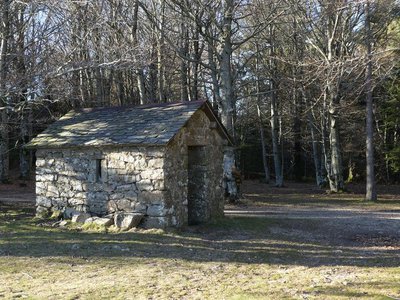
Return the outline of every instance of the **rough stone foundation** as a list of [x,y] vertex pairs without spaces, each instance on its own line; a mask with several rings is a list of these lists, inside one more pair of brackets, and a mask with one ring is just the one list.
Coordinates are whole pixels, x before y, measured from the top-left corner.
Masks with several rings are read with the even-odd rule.
[[[117,148],[97,150],[86,149],[58,150],[38,150],[36,165],[37,170],[36,179],[37,209],[38,213],[49,210],[63,210],[70,208],[100,216],[120,211],[127,212],[138,212],[146,215],[144,227],[163,227],[176,225],[173,217],[175,209],[173,202],[166,206],[165,195],[166,191],[164,183],[164,147],[141,148],[137,147],[128,148]],[[99,159],[101,164],[101,178],[97,178],[96,165]]]

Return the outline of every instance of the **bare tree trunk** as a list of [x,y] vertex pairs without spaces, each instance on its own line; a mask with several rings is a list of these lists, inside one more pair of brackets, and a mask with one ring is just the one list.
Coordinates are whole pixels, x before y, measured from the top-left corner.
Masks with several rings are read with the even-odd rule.
[[194,101],[198,100],[199,96],[199,90],[198,86],[199,76],[199,61],[201,58],[199,36],[199,32],[201,29],[199,25],[197,24],[195,28],[195,35],[193,44],[193,48],[194,56],[195,60],[192,65],[193,80],[191,86],[191,99]]
[[18,34],[16,41],[16,50],[17,56],[16,60],[17,68],[16,72],[18,77],[18,95],[16,101],[20,107],[20,126],[18,143],[19,145],[19,153],[20,179],[26,180],[29,173],[29,152],[23,148],[28,141],[29,137],[28,132],[28,120],[29,112],[28,101],[27,75],[25,57],[25,34],[26,26],[24,18],[24,13],[25,5],[20,6],[18,6],[18,20],[16,20],[15,27]]
[[[293,93],[293,109],[294,107],[293,114],[293,140],[294,138],[293,144],[294,148],[293,159],[293,171],[295,180],[301,181],[304,175],[305,170],[304,169],[304,163],[302,154],[301,135],[301,127],[302,121],[301,123],[300,115],[302,112],[302,107],[301,100],[298,94],[296,83],[293,83],[294,85],[292,93]],[[297,74],[294,74],[294,78],[296,78]]]
[[[181,59],[180,78],[181,82],[180,87],[180,100],[183,101],[187,101],[189,100],[189,96],[188,73],[188,64],[187,60],[183,59]],[[182,57],[187,57],[189,53],[189,42],[188,29],[186,25],[186,21],[182,13],[181,30],[181,42],[180,40],[181,45],[180,49]]]
[[[305,172],[304,161],[302,153],[302,140],[301,131],[302,119],[301,121],[302,106],[304,99],[305,94],[302,87],[300,82],[299,84],[297,79],[301,80],[304,75],[303,69],[301,65],[293,65],[293,91],[292,89],[293,97],[293,130],[294,138],[293,145],[294,143],[293,166],[294,176],[296,180],[300,181],[305,176]],[[296,18],[294,16],[293,21],[293,40],[295,49],[295,59],[298,61],[304,61],[304,46],[299,38],[297,22]]]
[[[274,163],[275,179],[275,186],[279,187],[283,187],[283,175],[281,155],[281,150],[279,145],[278,134],[279,136],[278,129],[279,131],[278,124],[277,97],[276,74],[276,67],[274,59],[274,48],[271,44],[270,51],[270,66],[271,70],[270,89],[270,98],[271,96],[270,111],[271,116],[270,120],[271,130],[272,146]],[[269,32],[271,40],[273,39],[273,33],[274,29],[270,25]]]
[[313,115],[313,111],[311,105],[308,104],[308,97],[307,99],[303,86],[301,89],[306,108],[308,110],[307,114],[308,122],[310,130],[312,142],[313,158],[315,171],[315,175],[316,183],[318,187],[322,187],[325,183],[325,181],[321,168],[322,165],[320,157],[321,153],[318,141],[316,138],[315,127],[315,119]]
[[322,173],[322,169],[323,163],[321,162],[320,155],[321,152],[319,151],[318,142],[315,136],[315,124],[314,119],[311,112],[309,112],[309,124],[311,135],[312,141],[313,157],[315,172],[316,183],[318,187],[320,187],[324,186],[325,182],[325,181],[324,177]]
[[160,7],[161,13],[160,20],[159,37],[157,43],[157,72],[158,76],[157,80],[158,96],[158,101],[161,103],[166,102],[165,87],[165,69],[164,65],[165,63],[164,58],[165,44],[165,40],[164,36],[165,34],[164,30],[165,30],[164,26],[165,22],[165,3],[163,0],[159,0]]
[[157,42],[154,37],[151,53],[151,55],[152,61],[149,66],[149,75],[148,86],[149,98],[149,102],[152,102],[157,103],[157,85],[158,79],[157,58]]
[[374,133],[373,126],[373,109],[372,86],[372,47],[370,21],[370,4],[368,0],[367,0],[365,8],[366,44],[367,48],[367,59],[366,82],[366,150],[366,192],[365,201],[377,201],[377,196],[374,169],[374,152],[373,137]]
[[257,43],[256,45],[256,49],[257,53],[256,58],[256,74],[257,72],[256,85],[257,102],[256,104],[257,108],[257,112],[259,127],[260,137],[262,150],[263,168],[264,168],[265,182],[268,183],[270,182],[270,173],[267,160],[267,154],[265,142],[265,136],[263,124],[262,120],[262,116],[260,107],[261,99],[261,89],[260,78],[258,77],[260,65],[259,52],[259,48]]
[[[223,123],[229,133],[235,141],[235,136],[233,120],[234,106],[234,96],[233,77],[231,65],[232,51],[232,27],[234,4],[234,0],[224,0],[224,7],[223,32],[223,45],[222,52],[220,56],[221,95],[221,102],[222,106],[221,117]],[[232,147],[228,147],[224,153],[224,178],[226,194],[232,202],[238,198],[238,191],[234,177],[231,170],[235,167],[235,159],[234,150]]]
[[[270,121],[271,129],[272,146],[274,162],[275,178],[275,186],[280,187],[284,186],[283,185],[282,167],[281,163],[280,150],[278,139],[278,120],[276,102],[276,98],[275,91],[271,91],[271,103],[270,107],[271,117]],[[272,85],[272,90],[275,87]]]
[[213,92],[212,94],[213,98],[213,103],[214,107],[218,107],[221,106],[222,101],[221,97],[220,86],[218,79],[217,65],[215,59],[215,54],[213,45],[212,40],[208,42],[207,54],[208,52],[208,59],[210,67],[210,74],[212,82]]
[[344,189],[344,181],[342,171],[342,161],[340,148],[339,137],[338,118],[336,104],[337,106],[337,102],[336,95],[331,95],[331,98],[329,108],[329,127],[330,131],[329,138],[331,155],[330,158],[330,168],[331,172],[328,173],[328,177],[330,186],[330,190],[334,192],[338,192]]
[[145,104],[149,102],[146,95],[145,84],[145,80],[144,76],[143,69],[140,68],[136,70],[137,82],[139,94],[140,102],[141,105]]
[[270,182],[270,173],[267,160],[267,154],[265,140],[264,127],[263,129],[262,117],[260,107],[258,103],[257,105],[257,110],[259,125],[260,138],[261,142],[262,151],[263,165],[265,178],[265,182],[268,183]]
[[122,106],[125,104],[125,91],[124,93],[125,86],[123,80],[124,80],[123,76],[123,72],[120,70],[118,70],[116,75],[115,78],[117,89],[117,93],[118,103],[121,107]]
[[9,18],[10,0],[2,0],[2,17],[3,29],[1,33],[0,58],[0,115],[1,120],[0,139],[0,181],[5,182],[9,181],[9,139],[8,116],[8,96],[6,90],[6,86],[8,63],[8,43],[10,36],[10,22]]
[[[147,98],[145,82],[145,77],[144,73],[143,68],[138,66],[138,62],[135,54],[135,66],[136,64],[137,68],[135,71],[138,91],[139,95],[139,102],[141,105],[145,104],[149,102],[149,99]],[[131,38],[132,46],[134,47],[138,47],[138,20],[139,4],[139,0],[136,0],[134,4],[133,11],[133,22],[131,28]],[[151,99],[154,101],[155,99],[156,98]]]
[[28,142],[29,136],[28,124],[29,120],[29,108],[24,108],[24,106],[21,110],[20,133],[21,138],[20,136],[21,145],[19,158],[20,158],[20,178],[24,180],[28,178],[30,166],[29,163],[29,151],[25,149],[24,148],[23,146]]

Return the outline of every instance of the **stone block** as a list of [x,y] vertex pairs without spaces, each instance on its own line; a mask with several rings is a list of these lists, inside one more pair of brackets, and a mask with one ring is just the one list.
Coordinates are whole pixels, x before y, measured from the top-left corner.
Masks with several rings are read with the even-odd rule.
[[136,185],[134,184],[125,184],[123,185],[117,186],[116,191],[132,191],[136,190]]
[[84,205],[86,204],[86,200],[81,198],[75,197],[71,197],[73,198],[66,198],[68,199],[67,201],[69,205],[70,206],[75,207],[79,205]]
[[149,157],[158,158],[162,158],[164,156],[164,152],[163,148],[155,147],[153,148],[144,148],[143,151],[145,151],[147,156]]
[[65,219],[71,219],[74,214],[78,214],[81,212],[79,211],[74,208],[69,207],[65,208],[65,209],[63,213]]
[[74,197],[75,193],[69,188],[67,187],[69,186],[64,186],[59,189],[59,196],[61,197],[70,198]]
[[133,227],[137,227],[142,220],[144,216],[143,214],[139,213],[115,213],[114,218],[114,223],[117,228],[120,228],[124,230],[128,230],[132,228]]
[[123,161],[119,160],[114,160],[112,159],[108,161],[108,167],[114,169],[125,169],[126,165],[127,164]]
[[86,199],[86,193],[82,192],[77,192],[75,193],[74,194],[74,198],[79,199]]
[[136,183],[136,175],[124,175],[123,178],[124,182],[128,184]]
[[141,173],[142,178],[145,179],[156,180],[160,180],[164,178],[164,171],[161,169],[148,169],[142,172]]
[[68,221],[66,220],[64,220],[60,222],[59,225],[60,227],[64,227],[68,225]]
[[130,201],[127,199],[121,198],[123,199],[114,200],[115,205],[117,209],[117,211],[119,211],[132,212],[133,210],[131,201]]
[[83,212],[79,212],[72,215],[72,217],[71,222],[76,223],[83,223],[88,219],[92,216],[91,215],[87,213]]
[[118,211],[118,208],[115,202],[115,200],[110,200],[107,204],[107,212],[111,212],[112,213]]
[[101,217],[103,218],[98,218],[93,221],[94,224],[103,226],[108,227],[114,224],[114,218]]
[[164,166],[164,159],[162,158],[151,158],[150,160],[149,158],[147,165],[148,163],[148,168],[153,169],[162,169]]
[[85,191],[84,187],[83,186],[82,181],[73,179],[70,179],[69,183],[71,187],[71,190],[77,192],[81,192]]
[[97,217],[91,217],[87,219],[83,222],[86,224],[89,224],[94,223],[95,220],[99,218]]
[[53,167],[54,170],[58,173],[64,170],[64,163],[60,161],[56,161]]
[[51,199],[47,197],[39,196],[37,196],[36,199],[36,203],[38,206],[47,207],[45,208],[50,208],[52,205]]
[[36,181],[39,182],[51,182],[55,181],[57,177],[56,176],[55,174],[44,174],[42,175],[36,175]]
[[152,216],[158,217],[162,217],[166,215],[166,211],[163,204],[152,204],[148,206],[147,211],[147,215]]
[[134,165],[135,169],[141,171],[147,169],[147,163],[146,159],[142,156],[138,156],[138,157]]
[[126,195],[125,194],[121,192],[117,192],[115,193],[111,193],[109,197],[110,200],[117,200],[122,198]]
[[146,228],[166,228],[168,225],[168,221],[166,217],[152,217],[150,216],[145,218],[141,225],[141,227]]
[[136,156],[134,155],[130,155],[127,153],[123,158],[123,160],[127,163],[133,163],[133,165],[136,161]]
[[51,196],[57,196],[58,198],[59,194],[59,187],[58,187],[53,184],[49,184],[47,188],[47,190],[46,195]]
[[143,214],[146,213],[147,209],[147,205],[146,205],[142,203],[138,202],[139,203],[135,203],[134,206],[134,212],[143,213]]
[[165,189],[165,181],[163,180],[153,180],[153,185],[155,190],[164,191]]
[[138,201],[145,204],[160,204],[164,203],[164,193],[159,191],[154,191],[150,192],[144,191],[138,194]]
[[42,167],[38,168],[36,170],[36,177],[37,175],[36,181],[38,177],[38,175],[43,175],[52,174],[53,172],[54,171],[50,168]]
[[128,191],[123,194],[125,194],[125,198],[130,200],[131,201],[137,201],[138,197],[138,193],[135,191]]
[[149,179],[142,179],[142,180],[137,182],[136,185],[138,190],[143,191],[152,191],[154,189],[152,181]]
[[46,164],[46,160],[41,158],[39,159],[37,159],[36,162],[36,166],[37,168],[44,167]]

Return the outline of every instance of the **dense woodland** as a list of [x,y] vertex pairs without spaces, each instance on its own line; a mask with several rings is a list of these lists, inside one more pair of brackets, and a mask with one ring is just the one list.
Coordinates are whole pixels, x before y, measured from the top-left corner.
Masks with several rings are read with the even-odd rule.
[[[22,146],[71,108],[131,105],[181,101],[209,100],[218,111],[223,123],[236,142],[235,148],[225,152],[226,176],[231,177],[230,167],[234,164],[246,177],[259,177],[278,186],[284,185],[284,179],[315,180],[316,184],[336,192],[345,188],[346,183],[353,181],[367,182],[366,199],[376,200],[375,183],[395,183],[400,181],[400,3],[395,0],[334,1],[320,0],[104,0],[80,1],[34,0],[30,1],[1,0],[0,49],[0,102],[1,126],[0,149],[0,180],[5,183],[10,181],[10,170],[18,170],[20,178],[29,178],[34,161],[33,154]],[[234,187],[230,191],[234,198]]]

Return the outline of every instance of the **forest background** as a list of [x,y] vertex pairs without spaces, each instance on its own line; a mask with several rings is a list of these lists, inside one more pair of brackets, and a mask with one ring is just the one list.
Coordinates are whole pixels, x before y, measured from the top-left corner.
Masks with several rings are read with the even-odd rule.
[[[23,179],[30,178],[35,155],[22,147],[33,137],[72,108],[108,106],[120,106],[182,101],[208,100],[212,103],[235,142],[235,147],[225,152],[225,176],[232,179],[231,168],[234,163],[246,178],[261,178],[278,186],[284,186],[284,179],[303,181],[315,180],[316,184],[336,192],[345,189],[345,183],[355,181],[366,182],[366,200],[376,200],[375,183],[398,183],[400,179],[400,3],[396,0],[331,1],[319,0],[109,0],[76,1],[35,0],[30,1],[0,0],[0,180],[4,183],[10,182],[10,170],[18,170],[18,176]],[[237,191],[228,185],[228,193],[235,199]]]

